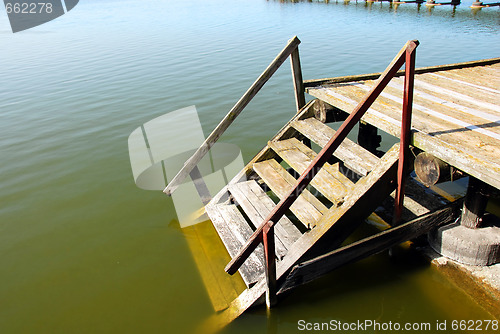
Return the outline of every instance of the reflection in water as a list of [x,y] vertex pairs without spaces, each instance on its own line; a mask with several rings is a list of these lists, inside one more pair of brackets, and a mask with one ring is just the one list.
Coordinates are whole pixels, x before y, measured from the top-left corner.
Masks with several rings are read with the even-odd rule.
[[[187,0],[179,1],[93,0],[80,2],[67,16],[22,33],[12,34],[5,11],[0,11],[0,37],[3,83],[0,88],[0,262],[0,325],[2,333],[187,333],[186,327],[198,324],[214,312],[196,264],[178,221],[173,201],[158,192],[138,189],[133,180],[126,138],[135,128],[167,112],[196,104],[204,135],[208,134],[292,35],[299,35],[304,79],[380,72],[406,40],[416,38],[422,42],[417,58],[420,67],[499,56],[500,28],[496,9],[485,9],[474,15],[463,3],[452,18],[449,6],[434,7],[431,14],[414,4],[399,4],[396,14],[388,3],[368,4],[360,0],[344,5],[342,0],[325,3],[301,1],[297,3],[259,0]],[[272,315],[277,319],[279,333],[298,333],[297,320],[380,318],[383,306],[385,320],[393,320],[396,313],[402,321],[432,321],[486,316],[473,303],[425,267],[409,272],[383,255],[348,267],[284,298]],[[248,162],[295,112],[294,99],[289,70],[278,71],[220,141],[238,146]],[[262,309],[239,319],[226,333],[253,334],[266,331],[267,319]]]
[[489,7],[495,7],[500,5],[500,3],[494,3],[484,4],[480,1],[468,0],[462,2],[459,0],[453,0],[449,2],[436,2],[436,0],[407,0],[409,1],[401,0],[393,0],[395,1],[387,0],[334,0],[336,1],[328,0],[275,0],[281,3],[299,3],[303,2],[310,3],[318,3],[343,5],[345,6],[354,4],[356,7],[360,3],[362,3],[364,8],[371,10],[373,6],[373,3],[380,3],[380,8],[383,8],[383,2],[387,2],[389,6],[389,11],[397,12],[399,6],[404,4],[405,6],[414,5],[417,12],[420,12],[421,6],[425,5],[427,9],[427,13],[433,13],[434,7],[451,7],[451,17],[455,17],[457,13],[457,6],[463,5],[470,8],[470,13],[472,13],[472,17],[475,17],[482,8]]

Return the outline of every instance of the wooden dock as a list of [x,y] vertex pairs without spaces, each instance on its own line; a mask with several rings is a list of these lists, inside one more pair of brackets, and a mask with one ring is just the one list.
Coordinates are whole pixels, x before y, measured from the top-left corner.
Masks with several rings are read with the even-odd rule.
[[[202,257],[199,261],[209,277],[203,280],[221,292],[209,292],[217,310],[224,309],[206,322],[204,330],[216,330],[226,325],[251,307],[266,302],[268,307],[274,306],[280,295],[332,271],[340,266],[366,257],[431,231],[459,219],[463,201],[455,201],[440,207],[427,199],[417,182],[407,180],[413,165],[414,156],[421,151],[427,154],[421,163],[436,162],[437,167],[423,169],[431,184],[445,180],[447,175],[471,175],[462,218],[470,229],[479,228],[484,211],[487,189],[500,189],[500,106],[500,58],[476,62],[415,69],[415,51],[419,41],[408,41],[383,73],[303,81],[298,51],[299,40],[295,36],[237,103],[163,191],[170,195],[181,181],[190,174],[200,160],[284,61],[290,56],[291,61],[297,112],[252,160],[206,205],[205,209],[231,259],[224,269],[229,274],[239,273],[246,287],[234,300],[230,301],[241,287],[241,282],[227,280],[229,287],[221,286],[220,269],[208,268],[204,260],[209,258],[209,246],[206,242],[192,243],[192,249],[201,249]],[[367,238],[341,247],[354,230],[369,216],[389,229]],[[399,138],[400,142],[385,152],[378,151],[378,129]],[[373,211],[392,196],[395,214],[385,221]],[[358,143],[350,140],[346,136],[359,123]],[[202,228],[192,228],[191,234],[198,238]],[[305,91],[317,99],[306,103]],[[337,130],[329,123],[343,121]],[[197,175],[197,184],[203,186],[203,176]],[[217,256],[218,267],[225,260]],[[500,246],[489,246],[495,253]],[[398,71],[404,65],[406,70]]]
[[[495,187],[500,190],[500,113],[500,58],[489,60],[420,69],[416,71],[412,120],[413,131],[411,145],[432,154],[451,165]],[[369,75],[305,81],[306,90],[309,94],[345,111],[349,112],[374,84],[377,74]],[[394,78],[362,119],[368,123],[396,137],[400,137],[400,131],[403,83],[402,78]]]

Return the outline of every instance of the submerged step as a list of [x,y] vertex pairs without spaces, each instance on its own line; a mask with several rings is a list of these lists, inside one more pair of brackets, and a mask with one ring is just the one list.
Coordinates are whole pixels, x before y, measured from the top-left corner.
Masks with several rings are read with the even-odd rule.
[[[274,208],[276,205],[267,195],[257,183],[256,181],[252,180],[234,184],[229,186],[229,190],[243,210],[256,227],[260,226]],[[275,226],[276,246],[276,254],[279,259],[283,258],[290,247],[302,234],[294,224],[284,215],[277,223]]]
[[[379,160],[376,156],[359,145],[346,138],[336,150],[333,155],[342,161],[350,169],[363,176],[367,175],[373,168]],[[291,123],[292,127],[301,133],[315,143],[322,147],[326,145],[331,138],[335,135],[336,131],[331,128],[327,125],[314,118],[309,118],[302,120],[296,120]]]
[[[205,207],[207,213],[229,254],[232,257],[236,256],[242,247],[253,232],[246,220],[235,205],[219,204],[210,204]],[[261,244],[250,256],[240,268],[239,271],[246,285],[250,287],[262,278],[265,272],[264,265],[264,252]]]
[[[339,171],[338,164],[332,165],[326,163],[311,182],[311,185],[320,192],[335,205],[342,203],[344,198],[354,183]],[[295,138],[283,140],[269,143],[269,145],[282,159],[296,171],[301,174],[307,169],[317,155],[316,153]]]
[[[270,159],[262,162],[254,163],[253,168],[256,173],[261,177],[266,184],[280,200],[283,199],[296,183],[296,179],[290,174],[274,159]],[[325,212],[329,209],[313,195],[309,191],[305,190],[303,192],[290,207],[290,211],[308,228],[313,228]]]

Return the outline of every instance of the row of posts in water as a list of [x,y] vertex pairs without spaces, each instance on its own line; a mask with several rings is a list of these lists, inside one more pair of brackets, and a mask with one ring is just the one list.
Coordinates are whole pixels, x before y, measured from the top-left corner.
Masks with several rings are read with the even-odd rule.
[[[419,5],[425,3],[426,7],[431,7],[445,5],[457,6],[461,4],[461,0],[452,0],[448,2],[436,2],[436,0],[407,0],[409,1],[401,0],[365,0],[366,3],[383,2],[388,2],[393,4],[397,6],[400,4],[411,3],[415,3]],[[479,9],[487,7],[491,7],[500,6],[500,2],[492,3],[485,3],[479,0],[475,0],[470,7],[473,9]],[[291,0],[290,2],[301,2],[301,0]],[[330,0],[322,0],[326,3],[332,2]],[[344,3],[348,3],[352,0],[344,0]],[[287,0],[279,0],[282,2],[288,2]],[[308,2],[312,2],[312,0],[307,0]],[[359,0],[355,0],[357,4],[358,1]],[[339,0],[335,0],[336,3]]]

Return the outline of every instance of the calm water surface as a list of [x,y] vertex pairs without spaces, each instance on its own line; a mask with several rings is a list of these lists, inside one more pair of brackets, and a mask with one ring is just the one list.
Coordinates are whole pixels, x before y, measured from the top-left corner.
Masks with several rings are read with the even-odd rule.
[[[466,3],[454,10],[446,5],[429,11],[425,6],[403,5],[396,10],[387,4],[296,3],[256,0],[175,1],[83,0],[70,13],[50,23],[12,35],[4,9],[0,11],[0,333],[185,333],[213,312],[198,271],[178,223],[171,200],[160,193],[140,190],[134,184],[128,157],[127,138],[134,129],[153,118],[188,105],[196,105],[206,135],[210,131],[292,36],[298,35],[305,79],[381,71],[408,39],[420,39],[416,65],[425,66],[495,57],[500,54],[499,8],[489,8],[473,14]],[[434,270],[418,261],[411,267],[382,255],[345,268],[314,284],[313,290],[301,289],[287,297],[267,322],[265,311],[258,310],[239,319],[226,331],[232,333],[290,333],[297,332],[297,321],[364,320],[422,322],[489,317]],[[222,139],[239,146],[248,161],[294,112],[288,64],[278,72]]]

